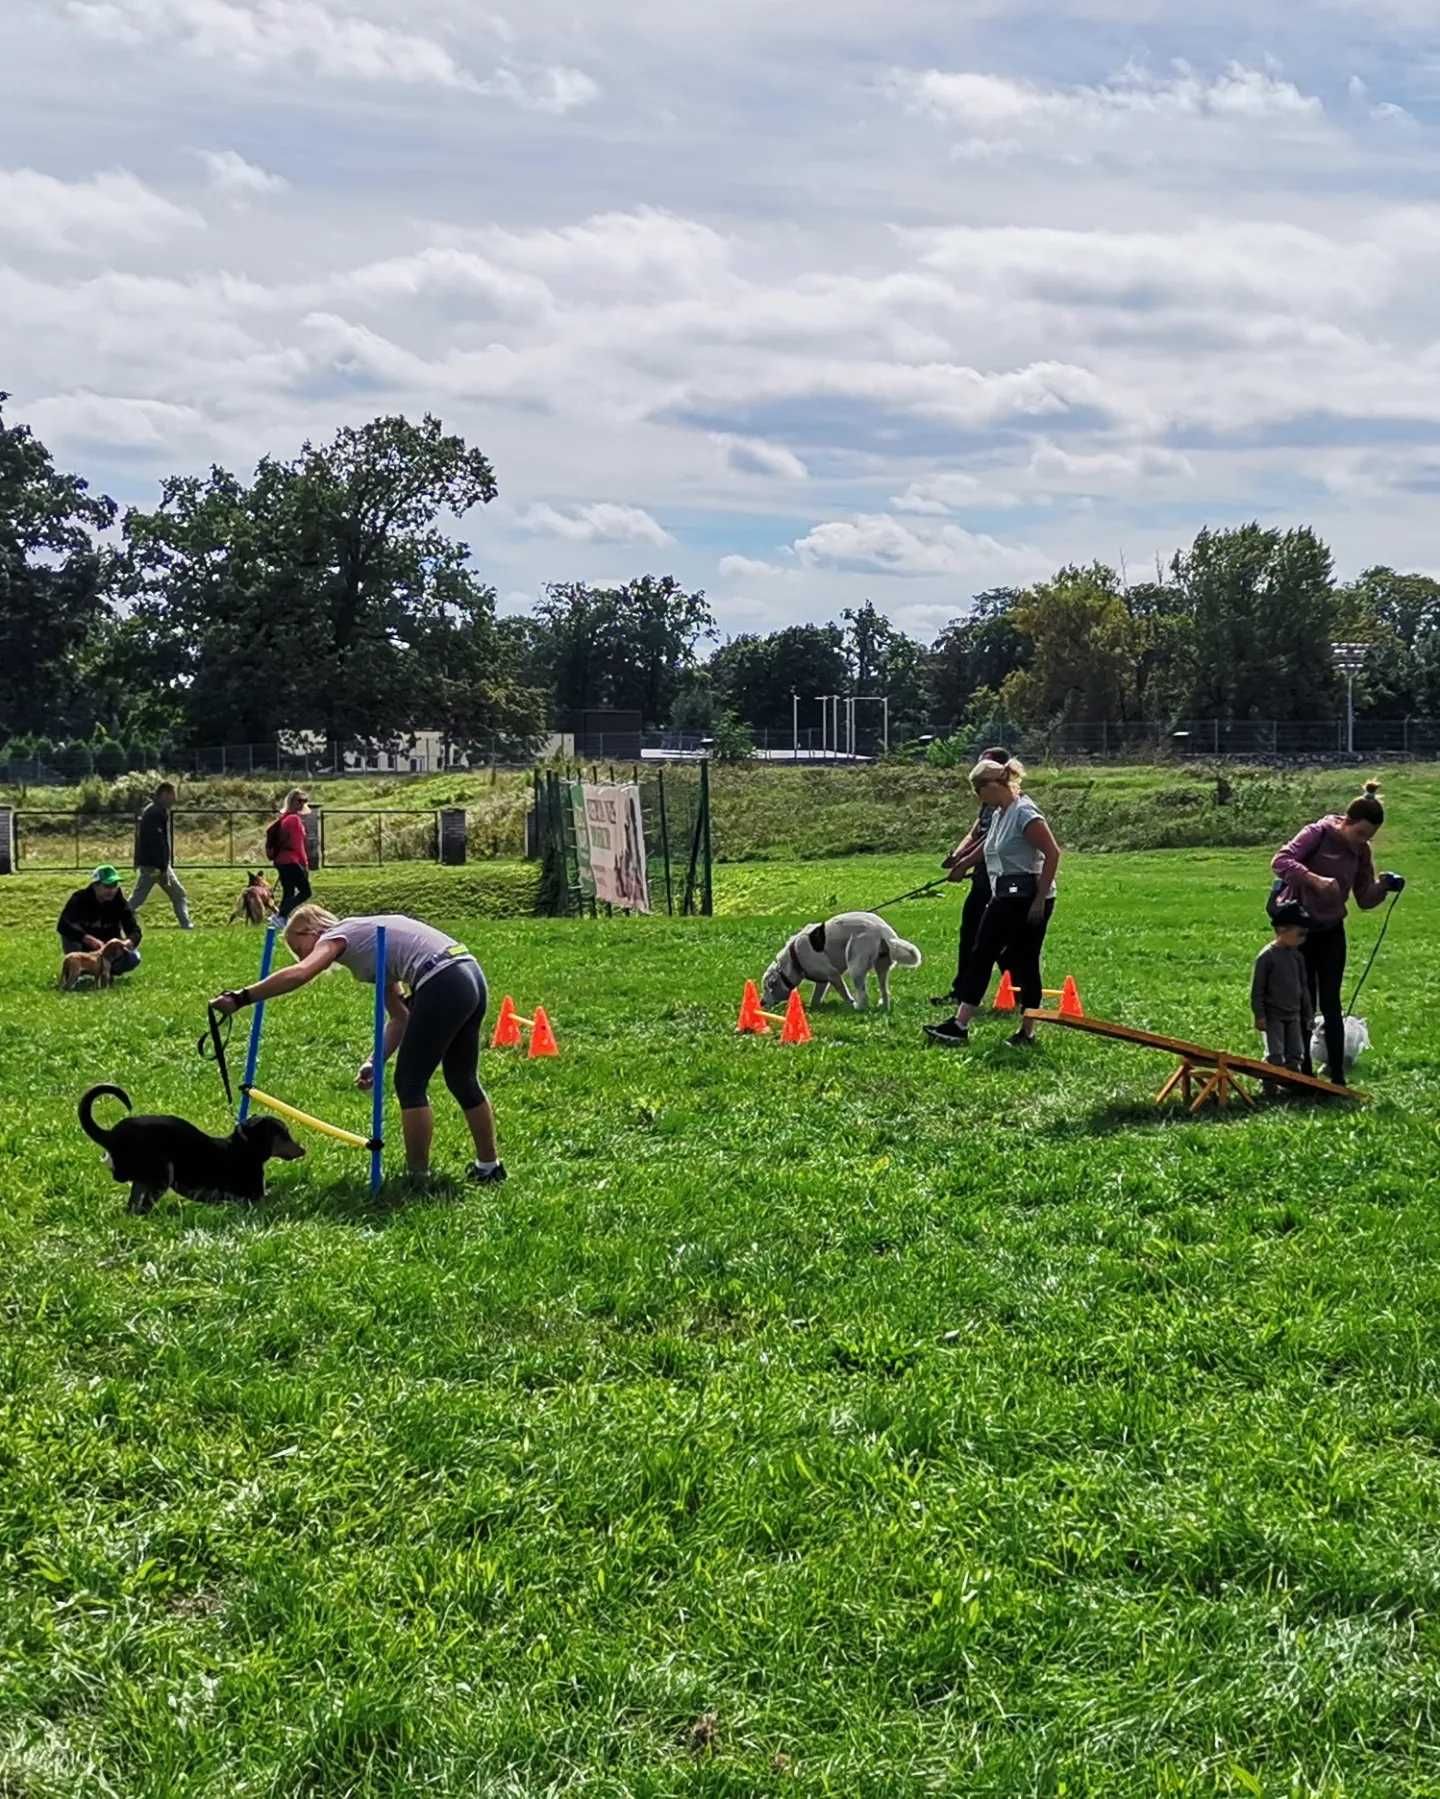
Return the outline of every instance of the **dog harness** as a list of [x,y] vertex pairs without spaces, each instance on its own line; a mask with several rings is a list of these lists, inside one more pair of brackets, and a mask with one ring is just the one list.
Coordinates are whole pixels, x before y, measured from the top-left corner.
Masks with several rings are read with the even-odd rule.
[[[785,984],[787,994],[812,977],[807,974],[800,962],[796,945],[806,936],[811,947],[818,954],[823,954],[826,942],[826,931],[823,923],[816,926],[811,932],[798,934],[789,941],[777,967],[780,978]],[[784,957],[789,957],[794,969],[793,978],[784,965]]]

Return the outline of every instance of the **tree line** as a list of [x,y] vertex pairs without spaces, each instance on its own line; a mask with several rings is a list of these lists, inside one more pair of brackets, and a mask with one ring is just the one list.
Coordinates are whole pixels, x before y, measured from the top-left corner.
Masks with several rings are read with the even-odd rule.
[[77,774],[150,767],[169,749],[274,741],[280,732],[314,732],[331,744],[383,746],[432,730],[457,749],[530,748],[572,710],[637,710],[645,727],[704,733],[737,753],[752,732],[788,733],[798,698],[802,731],[817,727],[820,694],[888,695],[894,743],[925,732],[994,734],[1067,722],[1332,718],[1344,699],[1332,647],[1339,640],[1364,645],[1355,703],[1362,718],[1440,718],[1440,582],[1380,566],[1339,584],[1328,548],[1310,527],[1207,529],[1140,583],[1105,565],[1063,567],[1047,582],[956,598],[956,617],[928,645],[900,631],[869,601],[830,621],[720,639],[707,598],[668,575],[644,574],[616,586],[553,582],[528,616],[504,616],[453,526],[498,493],[491,461],[433,418],[381,417],[285,460],[265,456],[248,481],[221,467],[164,480],[155,507],[121,509],[55,461],[26,425],[7,423],[0,393],[0,742],[11,759],[37,755]]

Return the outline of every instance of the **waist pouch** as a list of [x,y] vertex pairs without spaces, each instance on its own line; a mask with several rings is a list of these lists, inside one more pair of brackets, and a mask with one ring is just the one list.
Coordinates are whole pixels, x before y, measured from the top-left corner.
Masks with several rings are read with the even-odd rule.
[[1038,892],[1038,876],[1032,873],[1001,874],[992,882],[992,891],[995,898],[1013,900],[1034,900]]

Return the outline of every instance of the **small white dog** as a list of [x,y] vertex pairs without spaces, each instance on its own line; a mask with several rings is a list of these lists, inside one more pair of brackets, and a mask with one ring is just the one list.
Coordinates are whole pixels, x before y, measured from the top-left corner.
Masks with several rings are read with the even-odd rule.
[[[868,976],[875,975],[881,1007],[890,1009],[888,978],[891,966],[920,968],[922,960],[918,947],[901,938],[881,916],[868,912],[844,912],[794,935],[763,974],[762,1003],[771,1010],[784,1004],[790,992],[806,980],[815,982],[812,1005],[818,1005],[832,985],[850,1006],[862,1011],[868,1008]],[[847,975],[855,990],[847,985]]]

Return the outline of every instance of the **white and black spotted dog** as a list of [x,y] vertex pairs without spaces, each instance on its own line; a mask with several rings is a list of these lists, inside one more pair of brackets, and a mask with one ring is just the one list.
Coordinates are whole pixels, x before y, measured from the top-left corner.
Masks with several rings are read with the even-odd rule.
[[762,1002],[770,1010],[784,1005],[790,992],[807,980],[815,983],[811,1005],[819,1005],[829,988],[834,987],[848,1004],[860,1011],[868,1009],[868,978],[874,974],[881,1007],[890,1009],[888,978],[892,966],[918,968],[923,960],[918,947],[900,937],[881,916],[868,912],[846,912],[806,928],[791,938],[763,975]]

